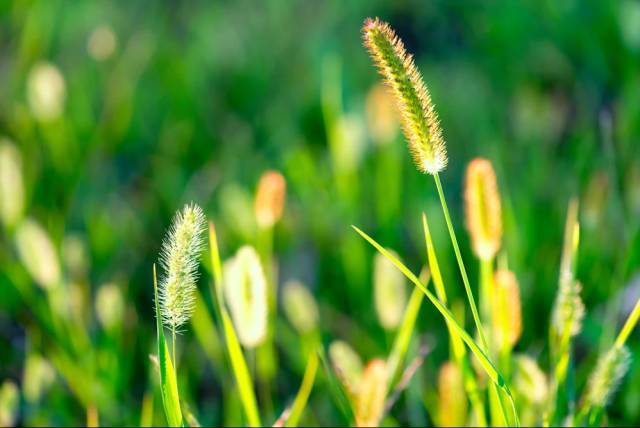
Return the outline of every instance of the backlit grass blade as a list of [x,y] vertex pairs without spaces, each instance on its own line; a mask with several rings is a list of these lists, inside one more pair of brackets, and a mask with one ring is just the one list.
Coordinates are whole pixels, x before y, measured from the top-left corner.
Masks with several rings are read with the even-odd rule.
[[209,226],[209,240],[211,260],[214,274],[217,307],[221,318],[226,344],[228,354],[240,396],[241,401],[249,426],[262,426],[259,414],[252,382],[245,359],[230,317],[221,299],[222,295],[221,289],[222,285],[222,273],[221,264],[214,225],[210,221]]
[[285,424],[288,427],[296,427],[305,408],[314,383],[319,362],[318,359],[318,354],[315,352],[310,352],[307,364],[301,385],[292,406],[290,415]]
[[450,311],[431,293],[405,265],[387,251],[368,235],[364,232],[355,226],[351,227],[389,260],[413,283],[422,291],[450,325],[453,327],[453,331],[464,341],[477,358],[491,380],[501,388],[508,390],[502,377],[486,355],[464,329],[459,325]]
[[[401,363],[407,351],[415,325],[417,318],[424,296],[423,292],[419,288],[414,288],[405,310],[404,316],[400,326],[396,334],[391,352],[387,360],[388,380],[389,378],[388,390],[390,390],[393,382],[399,373]],[[428,277],[425,284],[429,282]]]
[[174,427],[178,427],[183,425],[182,415],[180,406],[176,375],[173,367],[166,342],[162,323],[162,319],[160,315],[157,282],[156,267],[154,263],[153,271],[157,334],[158,338],[158,357],[160,372],[161,395],[168,425]]

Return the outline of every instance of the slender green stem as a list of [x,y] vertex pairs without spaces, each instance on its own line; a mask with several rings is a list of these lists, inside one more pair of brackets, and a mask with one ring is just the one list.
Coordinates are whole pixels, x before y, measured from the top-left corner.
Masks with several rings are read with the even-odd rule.
[[454,250],[469,302],[474,320],[480,339],[483,348],[485,352],[489,351],[486,339],[478,313],[477,307],[470,286],[467,274],[462,259],[456,236],[454,230],[440,180],[437,173],[433,175],[439,196],[441,204]]

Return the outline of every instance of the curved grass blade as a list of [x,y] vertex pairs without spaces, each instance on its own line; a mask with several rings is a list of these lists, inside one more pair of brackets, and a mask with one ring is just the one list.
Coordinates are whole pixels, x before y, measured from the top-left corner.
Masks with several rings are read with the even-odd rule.
[[296,427],[305,408],[308,399],[314,384],[319,361],[318,360],[318,354],[312,351],[309,355],[308,361],[300,388],[293,403],[288,419],[286,421],[285,426],[290,427]]
[[249,426],[262,426],[262,425],[253,388],[253,383],[240,345],[230,317],[222,301],[222,270],[214,224],[210,221],[209,226],[209,240],[211,261],[214,274],[216,302],[216,306],[222,322],[226,345],[228,354],[240,396],[240,398]]
[[165,338],[162,322],[160,315],[158,294],[157,287],[157,280],[156,267],[154,263],[153,267],[154,293],[155,299],[156,321],[158,341],[158,357],[160,372],[161,395],[168,425],[174,427],[178,427],[183,425],[183,420],[180,406],[176,375],[175,371],[172,364]]
[[501,389],[509,399],[517,426],[519,423],[512,395],[502,376],[482,350],[462,327],[458,324],[453,315],[429,290],[425,288],[415,275],[401,262],[386,250],[372,238],[364,232],[355,226],[352,226],[358,233],[390,261],[412,282],[419,288],[420,288],[430,301],[443,316],[446,322],[451,326],[453,330],[474,354],[485,371],[496,387]]

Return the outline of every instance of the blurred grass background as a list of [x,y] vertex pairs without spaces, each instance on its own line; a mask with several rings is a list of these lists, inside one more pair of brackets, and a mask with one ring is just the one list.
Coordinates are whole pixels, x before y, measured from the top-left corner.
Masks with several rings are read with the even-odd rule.
[[[20,262],[10,226],[0,233],[0,380],[14,380],[23,391],[20,424],[84,424],[86,402],[93,401],[104,424],[138,424],[145,391],[154,391],[149,356],[155,343],[151,272],[172,214],[186,202],[195,200],[216,223],[224,257],[231,256],[242,243],[257,243],[252,197],[259,177],[267,169],[281,170],[288,183],[286,213],[274,232],[280,282],[298,278],[310,287],[320,305],[324,339],[343,338],[366,358],[386,355],[392,338],[379,326],[373,307],[371,280],[373,251],[348,226],[356,224],[399,253],[416,273],[426,261],[419,215],[426,210],[453,297],[464,298],[433,186],[413,167],[398,127],[385,109],[377,76],[361,43],[360,26],[366,16],[379,16],[392,24],[416,58],[440,114],[451,162],[441,177],[473,279],[477,274],[464,230],[461,187],[466,163],[477,155],[493,160],[503,200],[505,231],[503,248],[522,288],[524,331],[518,350],[532,354],[546,368],[548,318],[556,291],[564,218],[570,197],[580,197],[581,239],[577,274],[588,310],[584,331],[577,339],[578,384],[583,384],[600,347],[609,344],[614,331],[640,294],[640,234],[640,1],[397,1],[316,2],[272,0],[237,2],[111,2],[17,1],[0,3],[0,131],[20,152],[24,177],[24,213],[47,229],[60,256],[64,281],[61,308],[80,320],[85,332],[68,338],[93,350],[74,359],[47,329],[48,318],[36,315],[46,299]],[[239,404],[231,392],[231,374],[212,366],[189,328],[181,337],[180,389],[203,424],[241,423]],[[275,409],[281,409],[295,395],[305,364],[289,350],[297,339],[285,324],[276,333],[281,362],[277,377]],[[433,390],[437,368],[447,354],[446,329],[435,309],[423,307],[419,330],[437,345],[421,371],[419,390]],[[617,423],[640,423],[640,364],[636,358],[610,413]],[[335,406],[321,382],[311,397],[306,422],[326,424],[339,421]],[[112,283],[124,300],[120,318],[111,330],[98,323],[97,314],[108,300],[96,301],[103,285]],[[392,414],[401,423],[428,421],[425,409],[401,410]],[[158,395],[153,404],[155,424],[165,423]],[[629,344],[636,356],[640,350],[637,332]],[[206,288],[211,279],[207,265],[199,286]]]

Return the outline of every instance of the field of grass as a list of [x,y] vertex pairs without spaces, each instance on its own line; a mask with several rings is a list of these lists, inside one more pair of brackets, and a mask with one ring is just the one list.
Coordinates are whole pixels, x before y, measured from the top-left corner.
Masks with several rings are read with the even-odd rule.
[[640,424],[640,207],[640,1],[360,1],[348,2],[283,0],[210,2],[77,2],[3,1],[0,8],[0,426],[462,426],[630,426]]

